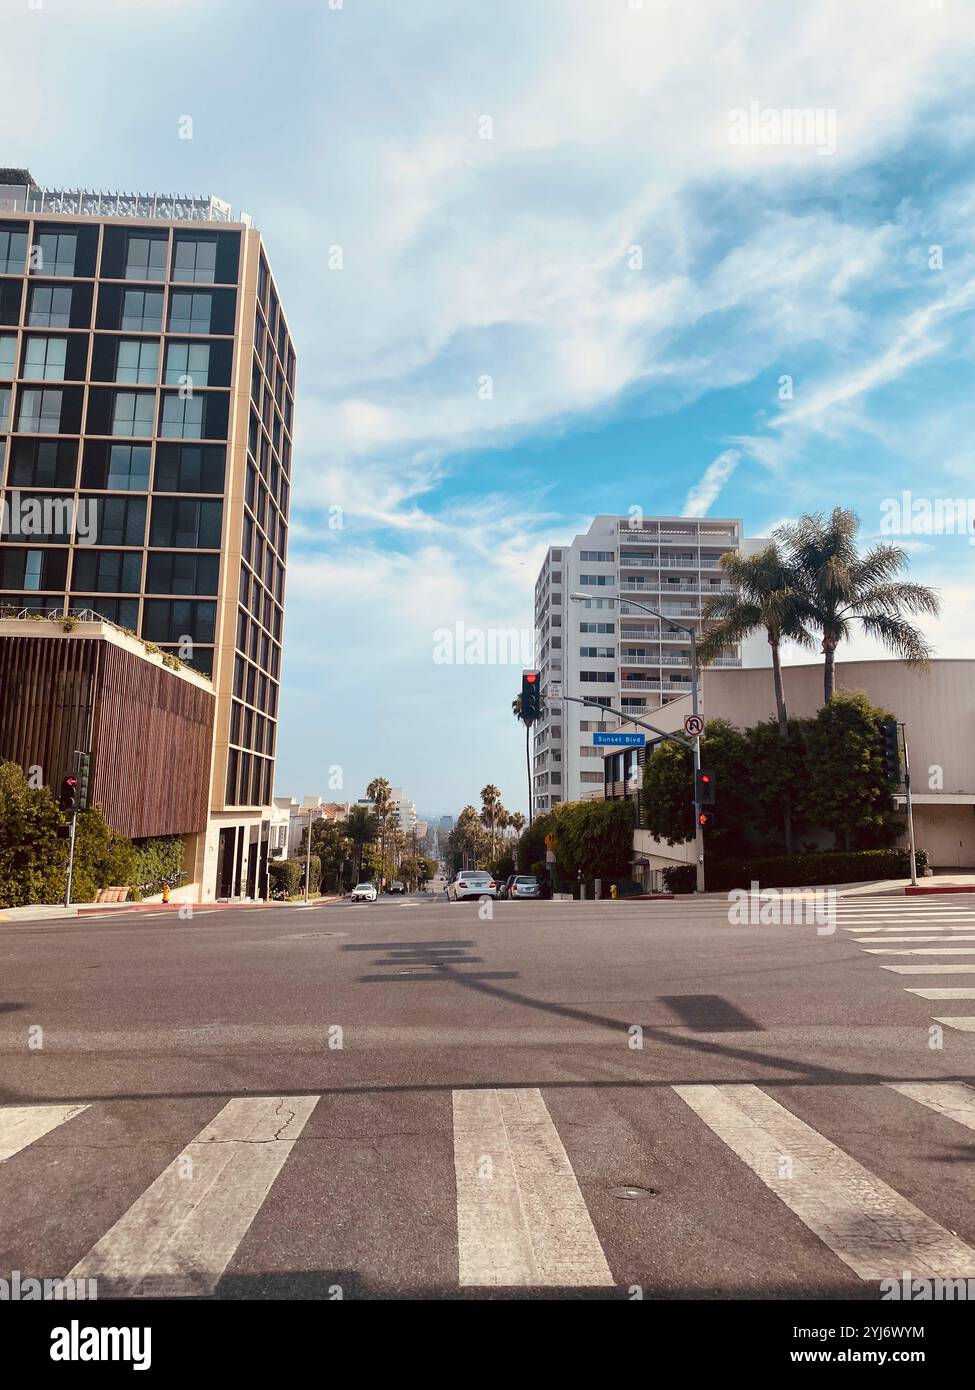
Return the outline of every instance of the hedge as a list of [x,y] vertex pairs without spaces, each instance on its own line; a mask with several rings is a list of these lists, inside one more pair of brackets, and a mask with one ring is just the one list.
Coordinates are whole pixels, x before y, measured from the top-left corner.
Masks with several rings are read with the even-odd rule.
[[[293,896],[304,891],[306,860],[270,860],[268,866],[271,890],[283,888],[287,896]],[[321,864],[320,857],[313,854],[310,858],[310,892],[317,892],[321,876]]]
[[[889,848],[885,849],[842,852],[823,852],[706,862],[706,887],[708,891],[725,891],[738,888],[748,889],[755,880],[762,887],[799,887],[893,878],[907,878],[910,873],[910,857],[908,848]],[[671,892],[690,893],[695,889],[696,865],[684,864],[663,869],[664,882]],[[928,854],[920,848],[916,853],[916,863],[919,873],[927,867]]]

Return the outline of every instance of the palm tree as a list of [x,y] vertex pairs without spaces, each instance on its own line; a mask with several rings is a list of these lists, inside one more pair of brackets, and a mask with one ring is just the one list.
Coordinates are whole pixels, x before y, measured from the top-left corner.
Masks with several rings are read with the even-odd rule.
[[366,795],[372,803],[374,811],[379,823],[380,837],[380,888],[386,872],[387,844],[389,824],[395,809],[391,794],[390,782],[385,777],[376,777],[366,787]]
[[802,588],[802,576],[782,555],[773,540],[763,551],[747,557],[736,551],[725,552],[718,563],[729,579],[731,587],[725,592],[707,596],[702,608],[702,635],[698,642],[698,656],[703,665],[714,661],[726,647],[735,645],[760,627],[766,631],[771,651],[774,689],[779,729],[784,738],[788,732],[788,719],[782,679],[780,653],[782,640],[788,639],[807,647],[814,645],[805,621],[808,608]]
[[343,834],[351,843],[355,851],[356,871],[356,882],[360,881],[364,848],[366,844],[375,842],[379,829],[377,817],[366,807],[356,805],[351,807],[343,826]]
[[493,860],[495,851],[495,835],[498,812],[501,805],[499,788],[493,784],[487,784],[482,789],[480,794],[482,803],[481,823],[490,828],[491,838],[491,855]]
[[512,702],[512,713],[517,720],[525,723],[526,753],[526,762],[528,781],[528,804],[529,808],[528,819],[529,826],[532,821],[532,808],[533,796],[530,745],[530,734],[531,724],[522,720],[522,698],[520,693]]
[[510,814],[510,824],[515,831],[516,835],[520,835],[525,825],[525,817],[519,810]]
[[856,543],[861,521],[852,510],[835,507],[828,519],[821,513],[803,515],[798,521],[779,527],[775,535],[787,548],[789,561],[799,574],[806,621],[822,633],[821,649],[824,655],[824,700],[827,704],[834,694],[834,665],[837,646],[850,637],[854,622],[859,622],[866,634],[878,638],[890,652],[915,665],[922,665],[932,656],[932,646],[904,614],[927,613],[936,617],[940,612],[940,595],[930,587],[894,578],[910,563],[904,549],[886,544],[876,545],[860,556]]
[[[726,647],[737,644],[760,627],[765,630],[771,650],[773,681],[779,731],[783,740],[788,739],[788,718],[781,671],[781,642],[787,638],[810,648],[814,643],[805,624],[807,606],[802,590],[801,574],[782,556],[774,541],[760,552],[748,557],[736,551],[725,552],[718,563],[731,582],[728,591],[707,596],[702,607],[702,635],[698,643],[698,657],[705,665],[715,660]],[[787,790],[783,803],[783,828],[786,853],[792,853],[792,811],[791,798]]]

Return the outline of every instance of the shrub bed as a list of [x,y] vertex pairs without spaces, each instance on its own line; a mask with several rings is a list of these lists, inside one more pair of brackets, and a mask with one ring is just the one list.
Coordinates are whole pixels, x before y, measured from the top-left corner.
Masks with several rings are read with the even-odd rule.
[[[910,873],[910,856],[907,847],[854,851],[829,851],[792,855],[734,859],[706,862],[706,887],[708,891],[725,891],[737,888],[749,889],[754,880],[762,887],[797,887],[907,877]],[[695,865],[676,865],[663,870],[663,877],[669,891],[688,894],[694,890],[696,871]],[[927,852],[919,849],[916,853],[917,870],[922,872],[929,862]]]

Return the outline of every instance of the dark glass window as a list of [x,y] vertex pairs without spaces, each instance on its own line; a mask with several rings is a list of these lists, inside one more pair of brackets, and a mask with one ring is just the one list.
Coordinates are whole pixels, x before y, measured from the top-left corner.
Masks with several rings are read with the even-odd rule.
[[8,506],[2,512],[2,534],[4,538],[44,544],[66,544],[71,540],[75,521],[74,498],[70,495],[30,493],[22,495],[14,494],[7,497]]
[[126,288],[123,295],[121,321],[122,330],[157,332],[162,330],[163,300],[163,291],[146,291]]
[[150,541],[153,546],[191,548],[220,548],[222,513],[222,502],[182,498],[154,497]]
[[20,275],[24,271],[27,252],[27,240],[28,234],[26,230],[6,229],[0,227],[0,274],[9,274]]
[[32,261],[32,270],[40,275],[58,277],[74,277],[77,248],[77,234],[67,232],[47,231],[41,233]]
[[90,497],[83,500],[96,508],[97,526],[95,544],[119,546],[142,546],[145,537],[146,499],[142,497]]
[[195,493],[222,493],[224,484],[225,462],[225,449],[220,446],[159,444],[157,448],[155,486],[156,491]]
[[177,234],[174,251],[172,279],[181,282],[214,283],[216,279],[216,261],[217,245],[215,240],[207,239],[190,238]]
[[159,343],[155,340],[134,339],[130,340],[123,339],[118,342],[116,360],[115,381],[124,384],[155,384],[158,378],[159,358]]
[[20,390],[17,429],[22,432],[56,434],[60,432],[63,395],[62,390],[29,388]]
[[16,374],[16,354],[17,340],[14,334],[0,335],[0,380],[12,380]]
[[161,552],[151,551],[148,557],[146,591],[150,593],[169,594],[191,594],[208,595],[217,593],[218,581],[219,557],[215,555],[201,555],[190,552]]
[[144,601],[143,622],[143,636],[151,641],[177,643],[187,637],[193,642],[212,643],[214,639],[215,613],[216,606],[214,602],[181,599],[173,600],[152,599]]
[[82,487],[105,488],[120,491],[147,491],[149,485],[150,445],[108,443],[100,441],[89,441],[86,445],[82,473]]
[[79,547],[75,549],[72,587],[81,590],[122,593],[138,593],[141,587],[142,559],[141,552],[108,551]]
[[128,240],[126,253],[125,278],[131,280],[158,281],[165,280],[168,239],[130,234]]
[[164,383],[168,385],[181,385],[204,386],[209,384],[210,347],[209,343],[191,343],[169,342],[167,349]]
[[169,331],[174,333],[191,334],[208,334],[211,330],[212,304],[212,294],[205,292],[172,292],[170,301],[169,324]]
[[179,393],[163,393],[159,435],[165,438],[179,438],[198,439],[204,435],[204,397],[200,395],[183,395]]
[[68,339],[64,337],[33,336],[26,339],[22,372],[24,378],[30,380],[65,380],[65,366]]
[[30,591],[64,589],[66,580],[67,550],[57,548],[45,549],[22,548],[5,545],[0,548],[0,583],[4,588]]
[[111,434],[123,436],[146,437],[153,435],[155,416],[155,394],[147,392],[120,392],[114,395]]
[[28,322],[29,326],[48,327],[69,327],[71,318],[72,288],[63,286],[33,285],[31,289],[28,314]]
[[14,440],[12,448],[8,482],[12,486],[32,487],[39,486],[73,487],[75,481],[77,446],[73,441],[31,440]]
[[71,594],[70,606],[75,612],[92,611],[111,622],[134,631],[138,622],[138,599],[110,598],[96,594],[91,595]]

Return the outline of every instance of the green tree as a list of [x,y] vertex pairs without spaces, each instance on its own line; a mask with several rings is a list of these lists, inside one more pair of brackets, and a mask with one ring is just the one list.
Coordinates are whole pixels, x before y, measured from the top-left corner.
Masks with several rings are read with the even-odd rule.
[[490,843],[476,810],[472,805],[468,805],[461,812],[447,839],[448,854],[453,867],[457,869],[468,867],[480,867],[489,857]]
[[520,692],[512,702],[512,712],[515,718],[524,724],[525,732],[526,762],[528,785],[528,803],[529,811],[528,818],[530,823],[532,819],[533,793],[533,787],[530,743],[531,725],[522,719],[522,698]]
[[480,792],[482,805],[481,818],[482,825],[489,829],[490,835],[490,854],[493,859],[496,845],[496,832],[499,810],[503,809],[501,805],[501,796],[499,788],[493,784],[487,784]]
[[[752,817],[750,792],[751,776],[747,739],[725,719],[710,720],[701,743],[701,764],[714,774],[716,791],[715,828],[706,832],[708,850],[717,855],[737,852],[747,845],[749,823]],[[671,845],[689,842],[695,835],[693,796],[693,762],[690,750],[671,740],[662,740],[646,761],[641,797],[644,824],[654,837]]]
[[355,866],[355,881],[361,883],[364,859],[367,847],[374,844],[379,833],[379,823],[377,818],[367,807],[355,805],[351,807],[348,816],[343,824],[343,833],[353,846]]
[[65,823],[48,787],[30,787],[21,768],[13,762],[3,762],[0,766],[0,908],[59,902],[64,892],[67,843],[58,838],[58,830]]
[[[379,824],[380,858],[380,881],[377,886],[381,887],[387,873],[389,852],[393,845],[391,838],[396,819],[396,808],[391,793],[390,782],[384,777],[375,777],[367,786],[366,795],[373,804],[373,810]],[[395,864],[395,852],[393,858]]]
[[[804,620],[808,609],[802,590],[801,576],[797,567],[784,559],[773,541],[760,552],[746,557],[737,551],[724,552],[718,563],[732,585],[727,592],[707,596],[702,607],[703,633],[698,643],[698,657],[703,664],[709,664],[759,628],[766,632],[771,654],[774,692],[780,737],[788,740],[788,720],[781,668],[781,642],[788,639],[806,647],[814,645]],[[781,802],[786,850],[792,850],[792,816],[791,799],[787,788]]]
[[863,692],[839,691],[823,706],[814,720],[810,721],[807,738],[807,772],[806,811],[811,822],[833,832],[838,849],[872,848],[879,843],[891,842],[901,822],[888,809],[889,788],[883,780],[879,722],[890,715],[871,704]]
[[[806,826],[804,790],[807,785],[806,746],[809,720],[789,719],[784,736],[776,718],[772,718],[745,729],[744,735],[747,745],[747,769],[745,780],[748,791],[750,827],[758,850],[766,855],[781,849],[786,853],[794,852],[792,841]],[[790,833],[786,833],[786,811]]]
[[803,597],[804,621],[821,633],[824,658],[824,701],[829,702],[835,694],[834,664],[837,647],[850,636],[857,622],[868,635],[879,639],[889,651],[913,664],[924,664],[933,653],[930,644],[904,614],[939,614],[941,601],[936,591],[924,585],[895,579],[910,562],[904,549],[887,544],[876,545],[860,556],[856,544],[861,522],[852,510],[835,507],[828,519],[821,513],[803,515],[798,521],[780,527],[774,536],[786,547],[789,562],[798,574]]
[[556,818],[556,857],[559,873],[573,881],[581,875],[584,880],[599,878],[610,880],[630,877],[633,855],[634,807],[630,801],[589,800],[560,804]]

